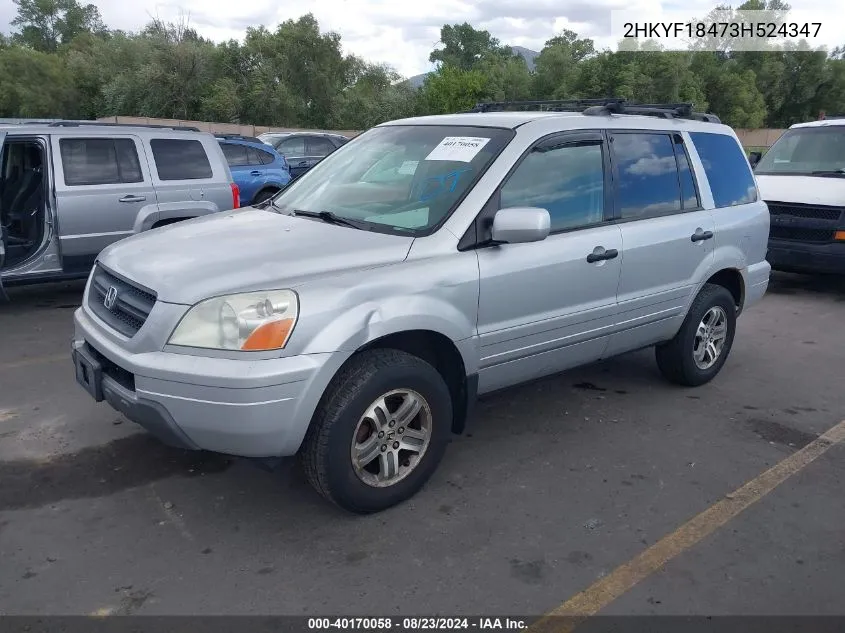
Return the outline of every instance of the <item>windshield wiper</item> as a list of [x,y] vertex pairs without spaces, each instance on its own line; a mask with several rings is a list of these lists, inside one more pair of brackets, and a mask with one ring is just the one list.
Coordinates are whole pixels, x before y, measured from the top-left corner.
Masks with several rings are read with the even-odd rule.
[[820,170],[811,172],[811,175],[818,176],[834,176],[845,177],[845,167],[840,169],[832,170]]
[[361,230],[369,230],[369,223],[349,219],[339,216],[329,211],[320,211],[294,210],[290,213],[295,216],[310,217],[320,219],[327,223],[349,227]]

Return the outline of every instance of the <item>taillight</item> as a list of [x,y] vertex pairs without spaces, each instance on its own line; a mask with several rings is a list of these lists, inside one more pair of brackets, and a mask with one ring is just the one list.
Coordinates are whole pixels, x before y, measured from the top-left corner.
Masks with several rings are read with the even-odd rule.
[[238,209],[240,206],[240,194],[238,185],[235,183],[231,183],[232,196],[233,202],[233,209]]

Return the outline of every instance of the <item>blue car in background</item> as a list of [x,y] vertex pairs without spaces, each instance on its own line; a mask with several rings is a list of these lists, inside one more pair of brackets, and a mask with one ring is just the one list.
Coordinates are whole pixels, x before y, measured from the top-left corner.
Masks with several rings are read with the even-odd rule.
[[257,138],[238,135],[217,135],[217,139],[228,162],[234,181],[240,189],[241,206],[253,205],[266,200],[279,191],[291,181],[291,173],[286,159],[273,148]]

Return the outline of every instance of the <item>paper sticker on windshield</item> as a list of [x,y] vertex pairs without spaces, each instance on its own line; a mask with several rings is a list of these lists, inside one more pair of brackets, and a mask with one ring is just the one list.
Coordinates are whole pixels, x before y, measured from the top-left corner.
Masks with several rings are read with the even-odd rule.
[[432,150],[425,160],[433,161],[438,160],[451,161],[470,162],[489,141],[489,138],[477,137],[446,137]]
[[415,172],[419,161],[404,161],[401,165],[397,170],[399,174],[408,175],[413,175]]

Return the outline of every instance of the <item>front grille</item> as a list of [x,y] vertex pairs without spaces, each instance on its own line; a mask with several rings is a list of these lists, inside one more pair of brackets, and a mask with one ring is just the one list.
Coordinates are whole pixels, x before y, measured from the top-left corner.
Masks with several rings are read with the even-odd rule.
[[793,227],[770,226],[770,238],[808,242],[825,242],[832,241],[834,237],[834,231],[825,229],[816,229]]
[[782,203],[766,202],[771,215],[780,215],[808,219],[833,220],[837,220],[843,215],[843,208],[839,207],[821,206],[805,205]]
[[[156,296],[149,291],[117,277],[106,270],[102,266],[97,265],[92,275],[90,287],[88,304],[93,313],[113,328],[125,336],[130,337],[134,336],[143,325],[148,317],[156,301]],[[111,290],[114,300],[110,310],[106,306],[106,300]]]

